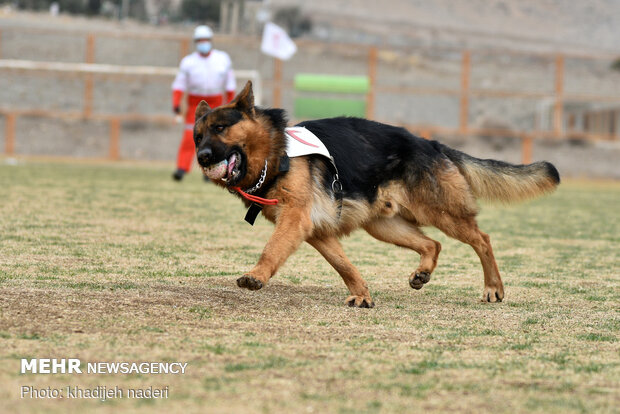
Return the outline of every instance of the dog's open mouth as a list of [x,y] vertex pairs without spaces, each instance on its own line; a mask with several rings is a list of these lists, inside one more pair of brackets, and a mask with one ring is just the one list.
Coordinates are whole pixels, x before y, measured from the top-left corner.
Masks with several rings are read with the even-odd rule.
[[202,167],[203,173],[209,178],[215,180],[221,179],[222,181],[227,182],[232,181],[237,178],[240,172],[241,156],[238,152],[234,152],[227,158],[218,163],[206,167]]

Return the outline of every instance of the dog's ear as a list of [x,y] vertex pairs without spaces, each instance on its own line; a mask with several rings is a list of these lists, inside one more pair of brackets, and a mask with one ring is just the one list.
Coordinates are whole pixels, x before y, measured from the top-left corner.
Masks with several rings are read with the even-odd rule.
[[235,98],[232,103],[234,104],[237,109],[249,115],[250,117],[254,117],[255,113],[254,106],[254,98],[252,86],[252,82],[248,80],[244,88]]
[[203,116],[210,111],[211,111],[211,109],[207,103],[206,101],[202,100],[197,107],[195,113],[195,119],[197,120]]

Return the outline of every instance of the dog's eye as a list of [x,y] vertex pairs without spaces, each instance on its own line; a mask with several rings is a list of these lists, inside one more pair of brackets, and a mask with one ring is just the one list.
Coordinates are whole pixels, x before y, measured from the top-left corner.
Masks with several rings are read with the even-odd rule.
[[223,125],[215,125],[213,128],[213,129],[216,133],[220,133],[224,131],[226,127]]

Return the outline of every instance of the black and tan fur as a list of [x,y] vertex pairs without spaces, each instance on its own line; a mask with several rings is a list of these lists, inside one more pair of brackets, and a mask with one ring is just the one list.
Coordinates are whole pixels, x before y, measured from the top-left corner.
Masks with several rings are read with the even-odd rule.
[[[504,289],[488,235],[477,227],[478,198],[508,203],[538,196],[554,190],[560,181],[557,170],[551,163],[539,162],[528,165],[514,165],[499,161],[477,159],[436,142],[418,138],[404,129],[357,118],[334,118],[300,123],[321,139],[335,159],[343,189],[341,198],[332,189],[333,171],[326,159],[319,156],[292,157],[288,173],[279,173],[279,164],[286,148],[284,130],[287,121],[283,110],[255,108],[251,82],[230,104],[212,110],[203,101],[196,110],[195,139],[199,164],[204,168],[228,158],[234,152],[240,155],[238,174],[227,181],[213,180],[219,186],[249,188],[257,184],[266,159],[268,164],[266,179],[257,196],[278,200],[277,206],[265,206],[262,212],[267,219],[275,224],[275,229],[255,267],[237,280],[238,286],[252,290],[263,287],[292,253],[305,241],[316,248],[342,277],[350,292],[345,302],[351,306],[374,307],[366,282],[344,254],[338,239],[361,227],[377,239],[416,251],[421,257],[420,264],[409,276],[409,285],[418,290],[429,281],[441,249],[440,243],[427,237],[419,228],[432,225],[449,236],[472,246],[481,260],[484,276],[483,301],[494,302],[504,299]],[[251,203],[242,198],[247,207]]]

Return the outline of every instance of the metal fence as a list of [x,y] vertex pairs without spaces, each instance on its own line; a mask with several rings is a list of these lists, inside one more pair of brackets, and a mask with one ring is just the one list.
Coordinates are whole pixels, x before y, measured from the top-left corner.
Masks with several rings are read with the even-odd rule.
[[[218,36],[215,41],[231,54],[237,67],[253,67],[251,71],[237,71],[238,77],[262,81],[263,103],[269,106],[290,108],[294,95],[293,76],[300,72],[357,74],[369,76],[370,88],[366,97],[368,118],[401,125],[426,138],[438,135],[473,136],[510,136],[522,139],[522,161],[531,161],[532,140],[575,138],[591,140],[618,140],[620,133],[620,73],[609,69],[615,56],[605,55],[525,53],[511,50],[485,51],[444,49],[423,50],[380,48],[364,45],[321,43],[306,40],[298,41],[299,52],[291,61],[285,62],[260,56],[258,38]],[[168,88],[178,62],[190,49],[189,36],[161,33],[69,32],[57,30],[0,28],[0,74],[16,73],[28,77],[44,77],[46,82],[63,77],[81,83],[81,97],[74,97],[72,101],[81,101],[80,107],[70,103],[62,108],[51,105],[24,107],[6,96],[0,103],[0,114],[4,119],[4,154],[16,154],[16,140],[20,140],[16,121],[20,117],[103,121],[109,124],[108,159],[123,158],[119,150],[122,124],[132,122],[171,125],[175,122],[167,105],[170,97],[162,91],[157,98],[147,95],[146,99],[166,101],[160,108],[144,110],[137,105],[119,110],[97,106],[96,87],[123,89],[115,80],[159,83]],[[510,113],[514,123],[483,122],[484,113]],[[55,37],[57,51],[37,50],[37,39]],[[30,40],[34,47],[23,47]]]

